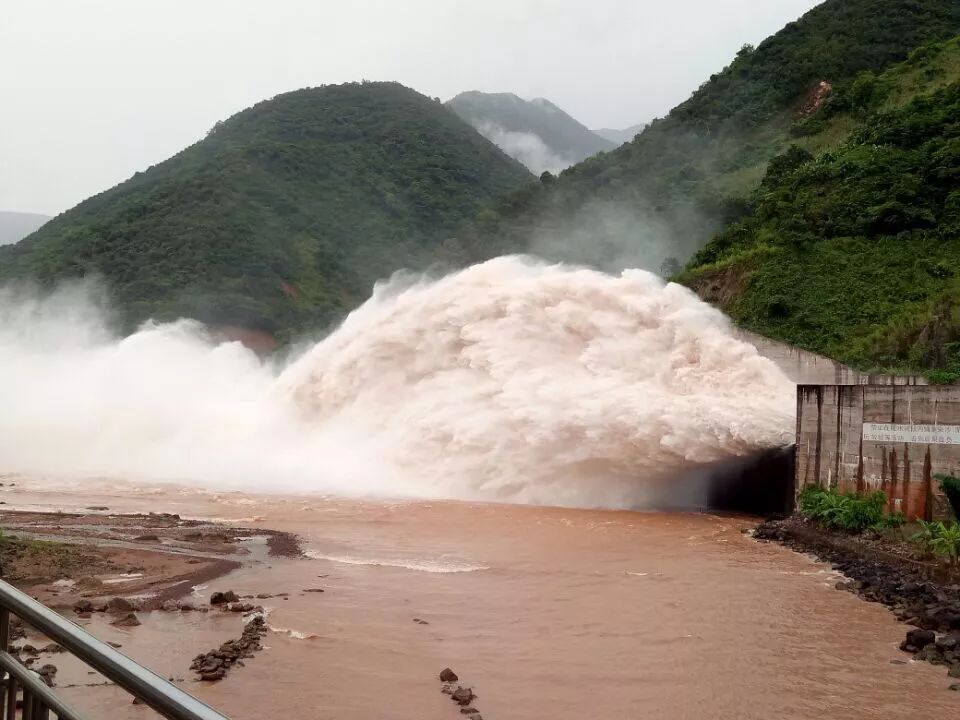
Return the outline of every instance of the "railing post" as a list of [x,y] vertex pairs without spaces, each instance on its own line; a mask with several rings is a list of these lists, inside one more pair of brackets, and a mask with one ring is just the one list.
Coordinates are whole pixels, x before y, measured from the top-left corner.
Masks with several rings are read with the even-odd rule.
[[[9,692],[13,698],[15,711],[16,683],[12,674],[7,673],[2,682],[2,690],[0,690],[0,718],[6,718],[12,720],[14,716],[7,701]],[[0,648],[4,651],[8,651],[10,631],[10,613],[6,608],[0,607]]]
[[6,707],[5,720],[14,720],[16,715],[17,678],[12,674],[8,672],[7,675],[7,688]]

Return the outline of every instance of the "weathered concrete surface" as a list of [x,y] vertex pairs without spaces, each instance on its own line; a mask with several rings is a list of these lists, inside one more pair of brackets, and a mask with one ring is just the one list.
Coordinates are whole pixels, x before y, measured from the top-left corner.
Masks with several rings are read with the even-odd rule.
[[926,385],[928,381],[924,377],[885,375],[874,375],[862,372],[826,357],[737,328],[736,334],[739,338],[754,345],[760,354],[776,363],[793,382],[801,384],[848,385],[870,384],[875,385]]
[[[890,498],[891,510],[901,509],[908,517],[930,519],[950,516],[949,508],[934,476],[940,473],[957,474],[960,470],[960,444],[954,444],[950,435],[960,431],[960,386],[938,386],[814,385],[798,385],[797,399],[796,488],[811,484],[848,491],[884,490]],[[864,438],[863,423],[901,424],[907,427],[888,434],[872,431]],[[927,428],[911,432],[909,428],[920,425],[939,427],[943,432],[932,432]]]

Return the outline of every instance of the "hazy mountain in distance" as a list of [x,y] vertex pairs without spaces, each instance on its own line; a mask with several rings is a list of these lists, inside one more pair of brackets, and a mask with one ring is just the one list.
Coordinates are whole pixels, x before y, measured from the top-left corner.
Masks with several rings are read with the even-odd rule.
[[647,123],[642,123],[622,129],[615,129],[609,128],[593,129],[592,132],[601,137],[618,146],[624,143],[631,142],[647,125]]
[[38,214],[7,211],[0,211],[0,246],[15,243],[33,232],[50,220],[49,216]]
[[596,134],[551,102],[542,98],[527,101],[511,93],[488,93],[469,91],[458,95],[447,102],[446,106],[469,123],[492,142],[538,175],[545,171],[556,173],[582,160],[601,152],[613,149],[616,144]]
[[31,277],[46,285],[86,274],[103,278],[128,328],[149,317],[164,321],[187,315],[216,326],[239,327],[270,334],[282,340],[301,330],[327,327],[368,297],[374,282],[402,268],[422,269],[437,262],[461,263],[462,252],[451,238],[463,222],[501,194],[536,182],[529,172],[436,101],[394,82],[367,82],[317,87],[278,95],[220,122],[200,142],[61,214],[24,241],[0,249],[0,280]]

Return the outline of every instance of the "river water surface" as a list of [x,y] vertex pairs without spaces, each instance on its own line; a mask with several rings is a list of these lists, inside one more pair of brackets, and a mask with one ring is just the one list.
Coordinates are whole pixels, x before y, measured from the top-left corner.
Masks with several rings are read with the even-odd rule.
[[[942,668],[911,662],[896,648],[905,630],[886,609],[834,588],[838,577],[826,566],[775,545],[759,543],[744,533],[755,523],[750,518],[562,509],[446,502],[400,503],[202,493],[193,490],[115,490],[83,497],[21,491],[16,502],[70,508],[101,502],[115,511],[165,511],[296,532],[303,538],[308,559],[264,559],[196,591],[202,600],[213,590],[231,588],[240,593],[290,593],[289,599],[266,600],[273,632],[263,640],[268,648],[216,684],[195,683],[187,670],[191,657],[239,634],[239,622],[217,615],[143,614],[144,625],[128,631],[111,628],[95,618],[89,629],[104,638],[123,642],[123,651],[163,674],[187,679],[183,686],[233,718],[308,717],[312,718],[454,720],[459,710],[440,690],[438,672],[449,665],[479,696],[474,705],[488,719],[677,718],[902,718],[919,711],[938,717],[956,716],[960,702]],[[149,717],[149,709],[131,705],[119,690],[107,687],[66,690],[76,702],[105,717]]]

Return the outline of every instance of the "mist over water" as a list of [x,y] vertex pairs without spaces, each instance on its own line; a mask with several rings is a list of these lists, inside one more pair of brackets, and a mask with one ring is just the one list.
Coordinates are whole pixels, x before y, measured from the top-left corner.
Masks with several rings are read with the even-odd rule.
[[66,287],[47,297],[0,290],[0,472],[190,483],[215,488],[399,497],[433,497],[584,506],[632,507],[645,504],[654,489],[687,470],[788,442],[793,424],[792,385],[775,365],[732,336],[727,319],[683,288],[636,269],[615,275],[504,256],[437,280],[399,276],[384,284],[334,332],[289,363],[261,359],[237,343],[216,343],[199,323],[148,324],[126,339],[107,333],[103,307],[89,286]]

